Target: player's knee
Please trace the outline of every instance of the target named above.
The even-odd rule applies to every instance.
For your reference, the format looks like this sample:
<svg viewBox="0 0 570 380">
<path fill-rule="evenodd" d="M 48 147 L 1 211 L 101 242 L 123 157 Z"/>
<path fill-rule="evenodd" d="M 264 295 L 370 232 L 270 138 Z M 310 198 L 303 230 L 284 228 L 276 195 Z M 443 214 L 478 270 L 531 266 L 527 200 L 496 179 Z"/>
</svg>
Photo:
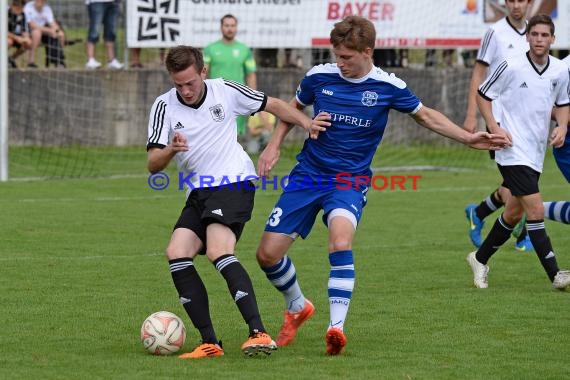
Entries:
<svg viewBox="0 0 570 380">
<path fill-rule="evenodd" d="M 265 248 L 263 244 L 258 247 L 258 248 L 256 252 L 256 258 L 258 263 L 260 267 L 267 267 L 271 266 L 273 260 L 269 254 L 269 253 Z"/>
<path fill-rule="evenodd" d="M 329 242 L 329 252 L 335 252 L 340 251 L 351 250 L 352 248 L 352 239 L 341 237 L 336 237 Z"/>
</svg>

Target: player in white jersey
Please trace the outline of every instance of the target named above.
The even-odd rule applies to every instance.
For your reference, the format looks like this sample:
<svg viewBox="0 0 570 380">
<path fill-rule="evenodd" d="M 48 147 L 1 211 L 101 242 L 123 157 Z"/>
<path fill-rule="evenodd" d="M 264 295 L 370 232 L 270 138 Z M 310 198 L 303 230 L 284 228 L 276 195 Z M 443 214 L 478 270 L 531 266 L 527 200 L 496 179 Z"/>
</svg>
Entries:
<svg viewBox="0 0 570 380">
<path fill-rule="evenodd" d="M 289 177 L 289 181 L 268 219 L 257 253 L 258 261 L 267 278 L 284 297 L 286 307 L 283 324 L 277 338 L 277 346 L 286 346 L 292 342 L 300 325 L 314 314 L 315 307 L 304 296 L 296 279 L 296 270 L 287 252 L 298 236 L 305 238 L 310 232 L 318 213 L 323 209 L 323 221 L 329 230 L 328 255 L 330 266 L 328 289 L 330 320 L 325 336 L 327 355 L 339 355 L 347 343 L 344 327 L 354 285 L 355 277 L 352 243 L 366 200 L 365 195 L 371 180 L 370 164 L 384 133 L 390 109 L 409 114 L 419 124 L 435 132 L 474 147 L 486 149 L 503 146 L 508 141 L 484 132 L 470 133 L 455 125 L 441 113 L 423 105 L 402 80 L 373 66 L 372 56 L 376 39 L 376 32 L 373 23 L 360 16 L 350 16 L 335 25 L 329 37 L 337 63 L 314 66 L 304 77 L 292 102 L 299 110 L 312 104 L 315 114 L 324 109 L 330 116 L 331 126 L 316 139 L 307 139 L 297 158 L 298 162 Z M 279 157 L 279 147 L 291 127 L 281 122 L 259 159 L 258 168 L 259 174 L 266 175 Z"/>
<path fill-rule="evenodd" d="M 193 351 L 179 356 L 183 359 L 222 356 L 224 352 L 214 330 L 209 311 L 207 291 L 192 261 L 199 254 L 205 254 L 225 279 L 230 293 L 249 328 L 249 337 L 241 348 L 245 354 L 251 356 L 262 352 L 268 354 L 277 346 L 267 333 L 261 319 L 250 277 L 233 253 L 246 222 L 250 219 L 254 201 L 255 187 L 251 180 L 257 179 L 253 164 L 237 140 L 236 116 L 248 115 L 265 110 L 288 122 L 295 123 L 314 133 L 330 123 L 324 121 L 312 120 L 285 102 L 271 97 L 236 82 L 220 79 L 204 80 L 206 72 L 201 51 L 190 46 L 178 46 L 170 50 L 164 62 L 175 87 L 156 99 L 150 112 L 147 147 L 148 155 L 148 169 L 152 174 L 163 170 L 173 158 L 176 162 L 181 180 L 188 188 L 186 203 L 176 224 L 166 251 L 172 277 L 182 304 L 193 324 L 200 332 L 202 343 Z"/>
<path fill-rule="evenodd" d="M 538 184 L 548 142 L 555 147 L 562 146 L 566 135 L 569 113 L 569 77 L 568 68 L 563 62 L 549 55 L 549 49 L 554 40 L 554 25 L 549 15 L 536 15 L 529 20 L 527 34 L 530 48 L 529 52 L 504 60 L 479 88 L 478 106 L 489 128 L 493 133 L 507 135 L 512 142 L 512 147 L 497 152 L 495 160 L 502 175 L 504 183 L 511 193 L 504 210 L 495 223 L 479 249 L 469 254 L 467 260 L 473 272 L 475 287 L 488 288 L 487 274 L 489 270 L 487 263 L 491 257 L 508 239 L 514 227 L 525 213 L 527 217 L 526 225 L 529 235 L 538 257 L 554 288 L 563 290 L 570 285 L 570 271 L 560 270 L 558 266 L 553 248 L 544 226 L 544 208 Z M 503 109 L 500 125 L 493 115 L 491 103 L 500 97 Z M 551 113 L 558 124 L 549 135 Z"/>
<path fill-rule="evenodd" d="M 505 0 L 507 16 L 493 24 L 489 27 L 482 40 L 473 71 L 469 90 L 466 116 L 463 127 L 468 131 L 472 132 L 476 130 L 477 118 L 477 108 L 476 101 L 478 88 L 489 73 L 494 72 L 497 66 L 504 60 L 510 57 L 515 56 L 528 50 L 528 43 L 526 39 L 526 21 L 525 16 L 531 4 L 531 0 Z M 478 204 L 469 204 L 465 210 L 469 225 L 469 235 L 472 242 L 477 248 L 481 245 L 481 231 L 484 225 L 484 219 L 495 211 L 503 206 L 510 195 L 507 189 L 502 185 Z M 521 228 L 515 246 L 518 251 L 531 251 L 532 247 L 525 228 Z M 492 105 L 493 110 L 496 120 L 500 122 L 501 107 L 500 100 L 495 100 Z M 490 151 L 491 158 L 494 158 L 494 152 Z"/>
</svg>

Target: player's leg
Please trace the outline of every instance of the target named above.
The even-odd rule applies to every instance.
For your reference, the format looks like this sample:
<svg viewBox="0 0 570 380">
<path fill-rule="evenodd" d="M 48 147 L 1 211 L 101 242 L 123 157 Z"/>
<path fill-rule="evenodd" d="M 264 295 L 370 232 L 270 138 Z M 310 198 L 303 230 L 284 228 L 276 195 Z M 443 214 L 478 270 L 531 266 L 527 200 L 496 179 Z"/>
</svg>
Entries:
<svg viewBox="0 0 570 380">
<path fill-rule="evenodd" d="M 262 352 L 268 354 L 277 347 L 273 340 L 266 331 L 262 322 L 252 282 L 249 275 L 234 253 L 245 224 L 251 217 L 254 201 L 255 189 L 253 184 L 248 181 L 230 186 L 224 186 L 206 191 L 209 195 L 205 201 L 202 216 L 203 225 L 207 225 L 206 232 L 206 254 L 217 270 L 225 280 L 230 294 L 249 329 L 249 337 L 241 348 L 245 354 L 252 356 Z"/>
<path fill-rule="evenodd" d="M 544 206 L 545 212 L 544 216 L 549 219 L 561 222 L 566 224 L 570 224 L 570 201 L 559 201 L 555 202 L 544 202 Z M 561 172 L 570 184 L 570 134 L 567 134 L 564 145 L 559 148 L 553 148 L 553 153 L 557 164 Z"/>
<path fill-rule="evenodd" d="M 203 282 L 194 265 L 193 261 L 198 252 L 203 253 L 203 242 L 205 242 L 205 229 L 200 220 L 200 207 L 195 198 L 196 194 L 191 194 L 176 224 L 169 244 L 166 250 L 166 254 L 169 261 L 170 269 L 174 284 L 178 292 L 179 298 L 194 327 L 200 332 L 202 344 L 191 352 L 180 355 L 181 358 L 198 358 L 223 355 L 223 351 L 215 333 L 209 310 L 209 301 L 207 291 Z"/>
<path fill-rule="evenodd" d="M 560 222 L 566 224 L 570 224 L 570 201 L 552 201 L 543 203 L 544 209 L 544 217 L 551 220 Z"/>
<path fill-rule="evenodd" d="M 503 206 L 505 202 L 503 200 L 501 196 L 501 186 L 492 192 L 491 194 L 481 201 L 479 205 L 473 204 L 468 204 L 465 210 L 467 219 L 469 223 L 469 236 L 471 241 L 476 248 L 480 247 L 482 242 L 481 238 L 481 234 L 485 218 Z"/>
<path fill-rule="evenodd" d="M 330 270 L 328 284 L 328 291 L 330 314 L 329 325 L 325 336 L 326 346 L 326 352 L 331 355 L 336 355 L 340 353 L 346 344 L 346 338 L 344 334 L 344 325 L 348 312 L 354 286 L 355 278 L 355 274 L 352 247 L 352 242 L 354 237 L 356 225 L 356 219 L 349 211 L 342 209 L 335 209 L 329 215 L 329 256 Z"/>
<path fill-rule="evenodd" d="M 489 270 L 487 263 L 491 257 L 509 238 L 516 223 L 521 219 L 523 212 L 522 206 L 517 198 L 510 196 L 507 200 L 504 211 L 496 221 L 487 236 L 478 250 L 469 254 L 467 260 L 474 274 L 474 283 L 477 288 L 488 288 L 487 275 Z M 519 177 L 524 174 L 518 173 L 516 167 L 511 166 L 503 167 L 499 165 L 499 169 L 504 179 L 504 187 L 512 191 L 513 184 L 518 184 Z"/>
<path fill-rule="evenodd" d="M 363 208 L 366 203 L 364 195 L 367 189 L 355 189 L 339 190 L 335 189 L 330 191 L 324 203 L 324 212 L 323 219 L 329 230 L 329 258 L 330 268 L 328 286 L 328 291 L 330 314 L 329 325 L 325 337 L 327 353 L 331 355 L 340 354 L 347 342 L 344 332 L 344 327 L 354 287 L 355 274 L 352 244 L 358 223 L 361 217 Z"/>
<path fill-rule="evenodd" d="M 527 215 L 527 226 L 530 238 L 535 248 L 536 253 L 544 269 L 556 289 L 564 289 L 570 285 L 570 272 L 566 271 L 561 271 L 558 266 L 555 254 L 549 237 L 546 231 L 543 218 L 544 214 L 544 208 L 541 193 L 537 192 L 532 194 L 521 196 L 521 202 Z"/>
<path fill-rule="evenodd" d="M 207 291 L 194 265 L 193 260 L 197 252 L 201 250 L 202 244 L 195 232 L 185 228 L 176 228 L 166 251 L 169 262 L 172 279 L 177 290 L 180 301 L 195 328 L 199 331 L 202 343 L 193 351 L 179 356 L 183 358 L 198 358 L 210 356 L 222 356 L 223 352 L 214 330 L 209 311 L 209 303 Z"/>
<path fill-rule="evenodd" d="M 277 346 L 285 346 L 291 343 L 295 338 L 298 328 L 313 315 L 315 309 L 312 303 L 306 298 L 301 290 L 297 277 L 296 269 L 291 258 L 286 254 L 289 248 L 298 236 L 305 238 L 309 233 L 314 223 L 315 218 L 320 209 L 320 199 L 321 194 L 310 189 L 300 190 L 295 190 L 295 181 L 291 181 L 287 187 L 269 216 L 266 227 L 256 254 L 258 262 L 268 279 L 279 292 L 283 295 L 285 303 L 284 320 L 277 338 Z"/>
</svg>

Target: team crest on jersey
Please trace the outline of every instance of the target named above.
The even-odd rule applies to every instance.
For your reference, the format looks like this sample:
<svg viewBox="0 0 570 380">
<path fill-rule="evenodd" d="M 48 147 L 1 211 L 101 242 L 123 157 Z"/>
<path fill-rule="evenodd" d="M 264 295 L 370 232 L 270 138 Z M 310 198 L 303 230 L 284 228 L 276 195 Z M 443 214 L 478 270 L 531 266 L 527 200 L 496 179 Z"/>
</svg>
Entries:
<svg viewBox="0 0 570 380">
<path fill-rule="evenodd" d="M 219 122 L 223 121 L 225 119 L 225 115 L 223 107 L 220 103 L 216 105 L 209 108 L 210 111 L 214 121 Z"/>
<path fill-rule="evenodd" d="M 370 91 L 364 91 L 363 96 L 361 102 L 366 106 L 370 106 L 368 107 L 374 106 L 377 104 L 378 96 L 378 94 L 374 92 Z"/>
<path fill-rule="evenodd" d="M 558 83 L 557 84 L 557 80 L 552 80 L 550 81 L 551 87 L 551 91 L 554 91 Z"/>
</svg>

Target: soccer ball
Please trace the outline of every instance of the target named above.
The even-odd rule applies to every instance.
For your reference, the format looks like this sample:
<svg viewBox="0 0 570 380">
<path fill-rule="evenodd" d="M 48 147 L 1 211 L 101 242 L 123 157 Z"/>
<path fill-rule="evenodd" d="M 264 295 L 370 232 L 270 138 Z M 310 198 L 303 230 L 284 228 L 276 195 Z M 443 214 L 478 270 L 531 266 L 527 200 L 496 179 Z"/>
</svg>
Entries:
<svg viewBox="0 0 570 380">
<path fill-rule="evenodd" d="M 186 336 L 186 330 L 182 320 L 176 315 L 167 311 L 160 311 L 152 314 L 145 319 L 141 328 L 141 340 L 145 348 L 151 353 L 155 355 L 169 355 L 178 351 L 184 344 Z"/>
</svg>

